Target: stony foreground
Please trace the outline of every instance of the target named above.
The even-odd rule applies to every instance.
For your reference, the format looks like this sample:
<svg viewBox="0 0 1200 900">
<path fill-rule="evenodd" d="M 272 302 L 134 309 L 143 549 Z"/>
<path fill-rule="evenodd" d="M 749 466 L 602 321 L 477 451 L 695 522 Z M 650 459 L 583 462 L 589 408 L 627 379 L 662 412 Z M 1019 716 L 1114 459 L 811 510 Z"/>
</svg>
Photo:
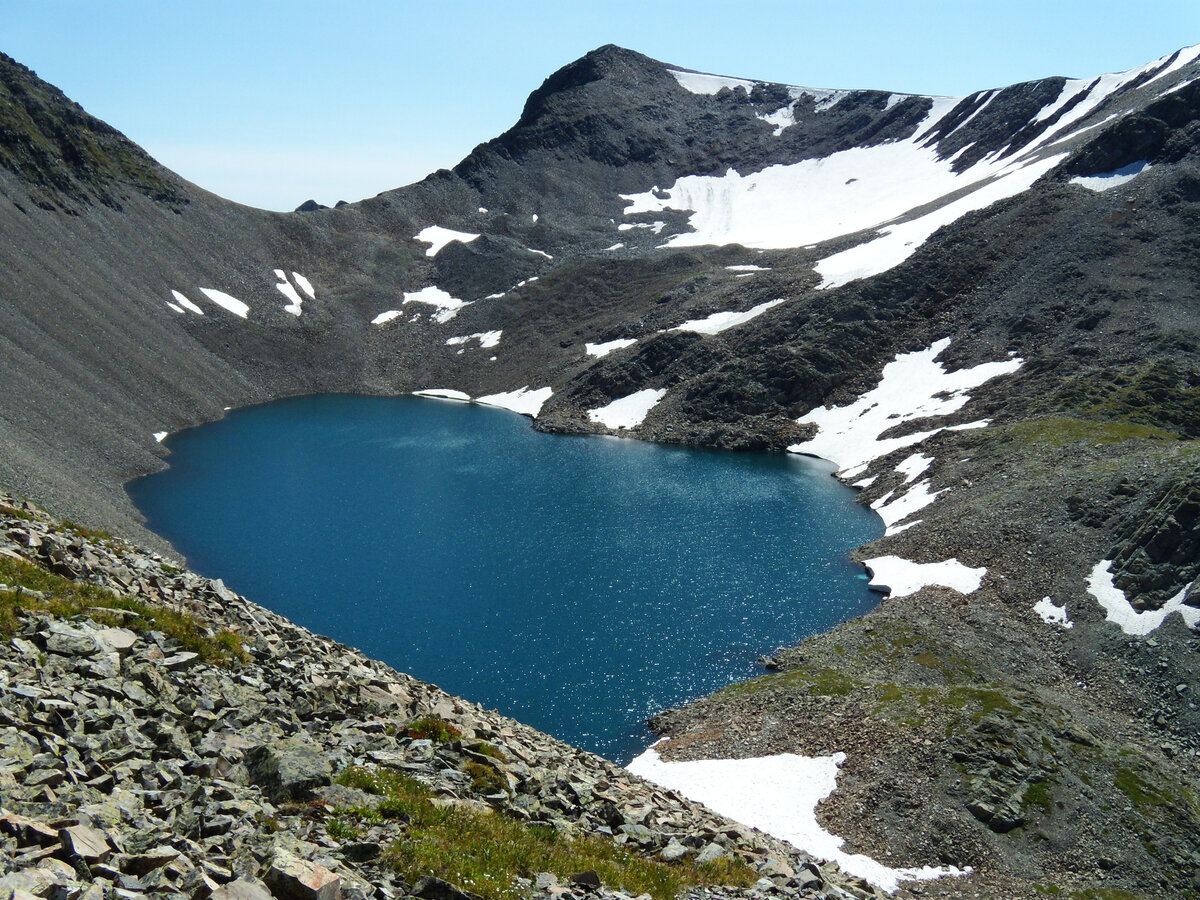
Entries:
<svg viewBox="0 0 1200 900">
<path fill-rule="evenodd" d="M 391 844 L 405 839 L 406 817 L 362 814 L 380 799 L 335 777 L 348 771 L 373 776 L 381 771 L 406 775 L 431 792 L 428 802 L 547 826 L 563 836 L 602 836 L 650 858 L 699 861 L 741 859 L 761 876 L 752 888 L 692 888 L 709 896 L 870 897 L 874 890 L 772 839 L 729 822 L 675 794 L 643 782 L 615 765 L 438 690 L 265 611 L 213 581 L 174 568 L 160 557 L 63 526 L 29 504 L 0 497 L 0 562 L 26 560 L 73 581 L 98 584 L 120 597 L 167 607 L 197 618 L 228 652 L 210 661 L 160 630 L 145 630 L 137 613 L 99 607 L 65 618 L 37 609 L 16 609 L 14 634 L 0 650 L 0 900 L 167 897 L 226 900 L 324 900 L 404 897 L 455 898 L 463 887 L 432 878 L 406 880 L 383 861 Z M 528 873 L 518 893 L 560 897 L 612 894 L 591 872 Z M 0 584 L 0 593 L 39 606 L 50 594 Z M 337 812 L 348 808 L 366 816 L 364 828 L 348 828 Z M 424 720 L 428 736 L 408 726 Z"/>
</svg>

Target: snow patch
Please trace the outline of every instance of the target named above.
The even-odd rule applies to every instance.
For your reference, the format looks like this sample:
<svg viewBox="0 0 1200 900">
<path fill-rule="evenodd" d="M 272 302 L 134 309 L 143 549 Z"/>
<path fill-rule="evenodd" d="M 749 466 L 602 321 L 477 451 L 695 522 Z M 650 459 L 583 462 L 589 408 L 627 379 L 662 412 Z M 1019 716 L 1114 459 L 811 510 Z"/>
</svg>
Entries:
<svg viewBox="0 0 1200 900">
<path fill-rule="evenodd" d="M 282 270 L 276 269 L 275 274 L 281 280 L 274 286 L 291 302 L 283 308 L 288 312 L 298 317 L 301 315 L 303 301 L 296 289 L 287 279 Z"/>
<path fill-rule="evenodd" d="M 659 234 L 665 226 L 665 222 L 661 221 L 656 221 L 652 223 L 623 223 L 617 226 L 619 231 L 628 231 L 634 229 L 651 229 L 654 234 Z"/>
<path fill-rule="evenodd" d="M 912 220 L 880 229 L 882 236 L 817 261 L 813 269 L 823 277 L 818 289 L 827 289 L 840 286 L 855 280 L 874 276 L 893 268 L 908 259 L 936 230 L 970 212 L 984 208 L 998 201 L 1020 194 L 1069 155 L 1062 153 L 1044 159 L 1023 164 L 1012 164 L 998 177 L 967 195 Z"/>
<path fill-rule="evenodd" d="M 585 351 L 590 356 L 598 358 L 605 356 L 615 350 L 623 349 L 637 343 L 637 339 L 616 339 L 611 341 L 600 343 L 585 343 Z"/>
<path fill-rule="evenodd" d="M 390 310 L 379 314 L 371 320 L 371 324 L 376 325 L 384 324 L 402 315 L 402 310 Z"/>
<path fill-rule="evenodd" d="M 803 92 L 813 97 L 814 101 L 814 112 L 822 112 L 835 106 L 852 92 L 845 90 L 826 90 L 818 91 L 806 90 Z"/>
<path fill-rule="evenodd" d="M 626 215 L 660 212 L 667 209 L 690 211 L 690 231 L 673 235 L 663 246 L 725 245 L 735 243 L 757 248 L 803 247 L 862 231 L 887 228 L 884 236 L 849 256 L 833 255 L 819 270 L 827 287 L 888 269 L 907 258 L 933 231 L 964 214 L 1024 190 L 1061 159 L 1032 161 L 987 157 L 956 173 L 951 160 L 939 157 L 929 131 L 958 103 L 960 98 L 934 98 L 929 112 L 910 138 L 869 147 L 855 147 L 821 158 L 774 166 L 744 176 L 732 168 L 722 176 L 683 176 L 670 188 L 620 196 L 627 202 Z M 837 102 L 845 92 L 818 92 L 795 88 L 792 96 L 813 95 L 819 110 Z M 902 226 L 894 224 L 913 211 L 942 201 L 945 205 Z M 964 191 L 969 192 L 952 203 L 944 200 Z M 988 105 L 994 93 L 977 108 L 976 115 Z"/>
<path fill-rule="evenodd" d="M 1046 146 L 1068 131 L 1072 125 L 1084 119 L 1112 95 L 1144 74 L 1164 65 L 1171 56 L 1165 56 L 1139 67 L 1120 73 L 1111 73 L 1088 79 L 1070 79 L 1065 82 L 1057 99 L 1044 107 L 1032 121 L 1036 123 L 1050 119 L 1077 97 L 1081 98 L 1025 152 L 1037 147 Z M 1140 86 L 1145 87 L 1182 67 L 1192 61 L 1200 51 L 1200 45 L 1179 52 L 1177 60 Z"/>
<path fill-rule="evenodd" d="M 426 227 L 413 238 L 418 241 L 431 244 L 425 252 L 426 257 L 435 257 L 449 242 L 458 241 L 468 243 L 479 238 L 481 234 L 456 231 L 435 225 Z"/>
<path fill-rule="evenodd" d="M 871 504 L 871 508 L 883 519 L 886 527 L 885 536 L 890 536 L 916 524 L 915 522 L 900 528 L 894 527 L 920 510 L 932 504 L 939 495 L 945 492 L 950 488 L 930 492 L 930 482 L 926 480 L 917 484 L 902 495 L 892 500 L 893 492 L 888 493 Z"/>
<path fill-rule="evenodd" d="M 1162 97 L 1181 90 L 1187 87 L 1197 81 L 1197 78 L 1189 78 L 1177 83 L 1167 90 L 1163 92 Z"/>
<path fill-rule="evenodd" d="M 197 305 L 180 292 L 176 290 L 172 290 L 172 294 L 179 306 L 192 312 L 199 315 L 204 315 L 203 310 Z"/>
<path fill-rule="evenodd" d="M 816 821 L 816 805 L 835 791 L 838 768 L 845 760 L 843 752 L 817 758 L 790 754 L 735 760 L 663 761 L 653 746 L 626 766 L 629 772 L 702 803 L 720 814 L 770 834 L 824 860 L 836 862 L 846 873 L 861 877 L 884 891 L 894 892 L 902 881 L 931 879 L 951 875 L 963 875 L 971 871 L 952 868 L 892 868 L 862 854 L 850 854 L 844 850 L 844 840 L 824 830 Z"/>
<path fill-rule="evenodd" d="M 728 271 L 754 273 L 752 272 L 770 271 L 770 268 L 751 264 L 740 264 L 738 265 L 730 265 L 723 267 Z"/>
<path fill-rule="evenodd" d="M 1184 48 L 1178 51 L 1178 55 L 1172 63 L 1142 85 L 1143 88 L 1183 68 L 1200 57 L 1200 45 L 1193 46 Z M 1164 57 L 1154 63 L 1156 64 L 1170 58 Z M 1142 69 L 1151 68 L 1147 66 Z"/>
<path fill-rule="evenodd" d="M 1080 185 L 1092 191 L 1102 192 L 1125 183 L 1153 167 L 1145 160 L 1135 162 L 1113 171 L 1090 176 L 1077 176 L 1070 179 L 1070 183 Z"/>
<path fill-rule="evenodd" d="M 157 443 L 161 443 L 169 434 L 169 432 L 164 431 L 153 433 L 153 437 Z"/>
<path fill-rule="evenodd" d="M 404 292 L 403 304 L 418 303 L 434 306 L 437 310 L 433 316 L 434 321 L 440 324 L 447 322 L 454 318 L 463 307 L 470 305 L 470 301 L 464 301 L 452 296 L 447 292 L 435 286 L 430 286 L 416 292 Z"/>
<path fill-rule="evenodd" d="M 1070 622 L 1065 603 L 1060 607 L 1053 603 L 1051 597 L 1045 596 L 1032 607 L 1036 613 L 1048 624 L 1058 625 L 1066 629 L 1072 628 L 1074 623 Z"/>
<path fill-rule="evenodd" d="M 315 291 L 311 282 L 304 276 L 297 272 L 292 271 L 292 277 L 296 284 L 310 300 L 315 300 Z"/>
<path fill-rule="evenodd" d="M 588 411 L 588 420 L 602 424 L 609 429 L 634 428 L 641 424 L 649 412 L 662 398 L 666 393 L 666 389 L 645 389 L 615 400 L 603 407 Z"/>
<path fill-rule="evenodd" d="M 712 314 L 702 320 L 691 320 L 668 330 L 683 331 L 688 331 L 702 334 L 713 335 L 752 320 L 768 310 L 784 302 L 784 299 L 776 299 L 762 303 L 743 312 L 720 312 Z"/>
<path fill-rule="evenodd" d="M 514 391 L 498 393 L 477 398 L 475 402 L 482 405 L 506 409 L 527 416 L 536 417 L 545 403 L 553 394 L 552 387 L 547 387 L 531 390 L 527 385 Z"/>
<path fill-rule="evenodd" d="M 1117 624 L 1126 635 L 1140 636 L 1148 634 L 1158 628 L 1169 615 L 1177 611 L 1189 627 L 1196 628 L 1200 620 L 1200 608 L 1185 605 L 1184 601 L 1190 585 L 1171 598 L 1158 610 L 1136 611 L 1129 602 L 1124 592 L 1114 584 L 1111 571 L 1112 561 L 1103 559 L 1093 569 L 1088 580 L 1088 590 L 1106 612 L 1106 620 Z"/>
<path fill-rule="evenodd" d="M 214 289 L 202 287 L 198 289 L 207 296 L 213 303 L 242 318 L 246 318 L 250 307 L 245 303 L 224 292 Z"/>
<path fill-rule="evenodd" d="M 171 309 L 180 314 L 185 314 L 185 310 L 180 306 L 170 301 L 167 301 L 167 304 Z"/>
<path fill-rule="evenodd" d="M 905 484 L 910 483 L 922 475 L 932 464 L 935 458 L 926 456 L 922 453 L 916 453 L 906 458 L 895 467 L 895 471 L 905 476 Z"/>
<path fill-rule="evenodd" d="M 733 90 L 741 89 L 749 94 L 755 85 L 754 81 L 702 73 L 690 72 L 668 69 L 668 71 L 682 87 L 694 94 L 709 95 L 715 95 L 722 89 L 727 87 Z"/>
<path fill-rule="evenodd" d="M 413 396 L 464 402 L 469 402 L 471 399 L 469 395 L 463 392 L 451 389 L 426 389 L 412 392 Z"/>
<path fill-rule="evenodd" d="M 918 563 L 890 555 L 867 560 L 863 564 L 871 574 L 870 588 L 895 598 L 911 595 L 929 586 L 943 586 L 964 594 L 971 594 L 979 588 L 987 571 L 986 567 L 970 568 L 953 558 L 937 563 Z"/>
<path fill-rule="evenodd" d="M 995 97 L 999 95 L 1000 91 L 990 91 L 986 93 L 986 99 L 976 107 L 974 111 L 941 137 L 947 137 L 965 126 L 987 108 Z M 959 151 L 950 161 L 954 161 L 963 151 Z M 963 148 L 963 150 L 968 148 L 970 144 Z"/>
<path fill-rule="evenodd" d="M 951 342 L 946 337 L 921 351 L 899 355 L 884 367 L 879 385 L 845 407 L 818 407 L 796 421 L 800 424 L 816 423 L 819 431 L 813 439 L 788 447 L 789 451 L 823 457 L 836 463 L 840 469 L 852 471 L 899 449 L 915 445 L 944 429 L 938 428 L 898 437 L 882 438 L 883 433 L 912 419 L 950 415 L 963 407 L 970 399 L 968 391 L 998 376 L 1015 372 L 1024 362 L 1018 357 L 949 372 L 935 359 Z M 978 422 L 952 427 L 957 430 L 982 427 Z"/>
<path fill-rule="evenodd" d="M 619 242 L 607 247 L 601 252 L 609 252 L 621 249 L 625 247 L 625 245 L 623 242 Z"/>
<path fill-rule="evenodd" d="M 780 136 L 785 129 L 795 124 L 795 116 L 794 116 L 796 101 L 794 101 L 770 114 L 756 114 L 756 118 L 774 126 L 773 136 Z"/>
<path fill-rule="evenodd" d="M 465 345 L 472 340 L 478 340 L 480 348 L 491 348 L 497 346 L 501 338 L 502 334 L 501 330 L 492 331 L 477 333 L 465 336 L 452 337 L 446 340 L 446 345 L 453 346 Z"/>
</svg>

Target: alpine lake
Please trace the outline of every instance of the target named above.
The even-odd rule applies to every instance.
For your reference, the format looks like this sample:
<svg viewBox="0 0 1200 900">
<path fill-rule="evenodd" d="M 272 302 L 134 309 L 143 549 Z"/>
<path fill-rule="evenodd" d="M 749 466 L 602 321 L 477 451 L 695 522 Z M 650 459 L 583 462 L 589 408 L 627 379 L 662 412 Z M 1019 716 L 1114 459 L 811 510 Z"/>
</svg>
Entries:
<svg viewBox="0 0 1200 900">
<path fill-rule="evenodd" d="M 710 451 L 604 437 L 566 437 L 537 433 L 523 416 L 502 410 L 429 399 L 324 395 L 289 399 L 234 411 L 221 420 L 168 437 L 169 469 L 128 484 L 128 492 L 154 531 L 171 541 L 195 569 L 313 631 L 331 636 L 409 674 L 623 764 L 654 740 L 644 721 L 652 715 L 763 672 L 759 657 L 866 612 L 879 601 L 849 551 L 882 535 L 882 521 L 831 476 L 831 465 L 796 455 Z"/>
</svg>

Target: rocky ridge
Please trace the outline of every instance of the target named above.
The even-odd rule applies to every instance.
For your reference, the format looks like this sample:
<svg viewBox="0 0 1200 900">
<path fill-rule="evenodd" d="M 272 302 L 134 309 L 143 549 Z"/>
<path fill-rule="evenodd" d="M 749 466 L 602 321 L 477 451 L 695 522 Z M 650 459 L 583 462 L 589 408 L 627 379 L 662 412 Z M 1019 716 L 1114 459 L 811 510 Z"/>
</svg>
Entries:
<svg viewBox="0 0 1200 900">
<path fill-rule="evenodd" d="M 161 897 L 319 900 L 415 897 L 466 900 L 474 895 L 436 880 L 405 880 L 383 861 L 389 845 L 406 839 L 405 818 L 371 818 L 351 836 L 339 810 L 376 807 L 380 799 L 334 776 L 347 772 L 400 774 L 422 785 L 432 805 L 477 811 L 551 829 L 563 838 L 590 835 L 659 861 L 741 859 L 760 876 L 752 889 L 706 887 L 696 896 L 764 899 L 768 897 L 867 898 L 876 891 L 797 851 L 631 775 L 614 765 L 400 673 L 332 640 L 311 634 L 208 579 L 177 569 L 156 554 L 70 531 L 30 504 L 0 497 L 0 558 L 31 562 L 63 577 L 195 617 L 209 633 L 235 633 L 242 648 L 224 662 L 206 659 L 160 631 L 143 629 L 127 611 L 130 627 L 105 623 L 118 610 L 100 608 L 64 619 L 36 607 L 17 611 L 13 636 L 0 647 L 0 897 L 52 900 Z M 565 871 L 530 878 L 522 893 L 557 898 L 628 897 L 581 873 Z M 4 583 L 0 594 L 36 601 L 50 598 Z"/>
</svg>

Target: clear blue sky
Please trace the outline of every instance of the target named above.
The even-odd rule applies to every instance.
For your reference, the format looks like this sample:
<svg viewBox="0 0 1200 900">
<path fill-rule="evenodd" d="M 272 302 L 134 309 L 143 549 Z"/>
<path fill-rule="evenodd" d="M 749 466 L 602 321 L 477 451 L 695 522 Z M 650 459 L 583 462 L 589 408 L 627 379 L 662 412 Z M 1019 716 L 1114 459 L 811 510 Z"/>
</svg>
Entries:
<svg viewBox="0 0 1200 900">
<path fill-rule="evenodd" d="M 1200 0 L 1129 2 L 930 0 L 745 0 L 741 3 L 671 0 L 511 0 L 507 2 L 374 0 L 287 0 L 0 0 L 0 47 L 189 179 L 228 198 L 271 209 L 291 209 L 310 196 L 324 203 L 357 199 L 417 180 L 436 168 L 451 166 L 477 145 L 514 123 L 528 94 L 556 69 L 602 43 L 615 43 L 686 68 L 816 87 L 860 87 L 954 95 L 1056 74 L 1082 76 L 1125 70 L 1200 40 Z"/>
</svg>

